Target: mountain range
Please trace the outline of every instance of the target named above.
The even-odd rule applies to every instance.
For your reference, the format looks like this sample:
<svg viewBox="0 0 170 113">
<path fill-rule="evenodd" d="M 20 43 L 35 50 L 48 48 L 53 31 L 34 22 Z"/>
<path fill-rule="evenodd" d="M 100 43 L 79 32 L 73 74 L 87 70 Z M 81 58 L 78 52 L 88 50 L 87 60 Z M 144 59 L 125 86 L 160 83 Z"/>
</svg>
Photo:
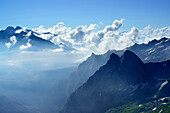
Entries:
<svg viewBox="0 0 170 113">
<path fill-rule="evenodd" d="M 34 32 L 30 30 L 24 29 L 18 26 L 15 28 L 10 26 L 5 29 L 6 30 L 1 30 L 0 33 L 0 40 L 1 38 L 0 42 L 1 46 L 0 45 L 1 50 L 13 49 L 30 50 L 35 50 L 50 49 L 54 49 L 58 47 L 58 46 L 47 40 L 41 38 L 37 36 L 36 36 Z"/>
<path fill-rule="evenodd" d="M 123 50 L 110 50 L 104 54 L 98 55 L 92 53 L 90 57 L 89 57 L 79 65 L 76 71 L 72 72 L 68 78 L 59 79 L 47 92 L 46 97 L 43 102 L 39 107 L 38 111 L 30 111 L 29 107 L 29 112 L 33 112 L 52 113 L 56 112 L 67 113 L 101 113 L 106 112 L 111 113 L 117 110 L 121 111 L 126 110 L 130 107 L 134 110 L 133 108 L 138 106 L 136 103 L 142 103 L 146 108 L 147 104 L 147 100 L 154 104 L 154 101 L 160 101 L 160 98 L 164 98 L 165 96 L 169 96 L 169 87 L 170 59 L 170 38 L 165 37 L 159 40 L 153 40 L 146 44 L 136 44 Z M 34 50 L 55 49 L 59 48 L 59 45 L 56 45 L 49 40 L 42 39 L 37 33 L 27 29 L 22 28 L 18 26 L 16 28 L 12 27 L 8 27 L 4 30 L 0 30 L 0 47 L 1 51 L 12 50 Z M 8 109 L 2 105 L 7 106 L 11 111 L 22 112 L 28 112 L 28 110 L 24 105 L 19 104 L 8 98 L 0 95 L 2 108 L 0 106 L 0 112 L 10 112 L 4 109 Z M 161 88 L 161 86 L 165 84 L 167 79 L 165 87 Z M 135 103 L 135 106 L 131 106 L 131 105 Z M 125 108 L 120 110 L 120 107 Z M 161 110 L 161 106 L 156 106 L 159 107 Z"/>
<path fill-rule="evenodd" d="M 165 37 L 159 40 L 154 40 L 150 42 L 147 44 L 136 44 L 124 50 L 118 50 L 120 51 L 113 50 L 109 50 L 109 51 L 102 55 L 95 55 L 93 52 L 92 55 L 80 64 L 75 72 L 71 73 L 70 77 L 68 79 L 60 80 L 55 84 L 47 94 L 46 100 L 44 103 L 48 102 L 48 105 L 45 104 L 46 108 L 45 112 L 58 112 L 63 106 L 67 99 L 70 95 L 73 92 L 79 87 L 85 83 L 88 79 L 90 77 L 102 66 L 106 64 L 109 59 L 111 54 L 114 53 L 120 56 L 127 50 L 129 50 L 133 52 L 138 55 L 138 56 L 142 61 L 146 63 L 149 62 L 159 62 L 163 61 L 170 60 L 170 39 Z M 153 64 L 153 66 L 149 66 L 155 68 L 154 65 L 156 64 Z M 151 69 L 149 70 L 153 70 L 153 71 L 155 70 Z"/>
<path fill-rule="evenodd" d="M 28 113 L 29 111 L 26 107 L 21 104 L 18 103 L 6 97 L 7 96 L 0 95 L 0 113 Z"/>
<path fill-rule="evenodd" d="M 159 90 L 159 88 L 163 82 L 162 79 L 169 79 L 170 77 L 170 60 L 160 63 L 149 63 L 145 64 L 141 61 L 139 57 L 132 52 L 128 50 L 120 57 L 113 53 L 112 53 L 108 62 L 97 71 L 86 82 L 71 94 L 63 108 L 60 113 L 102 113 L 106 112 L 109 108 L 114 107 L 115 107 L 134 101 L 134 100 L 142 103 L 142 102 L 148 98 L 152 98 Z M 169 88 L 165 91 L 168 92 L 163 96 L 169 96 L 170 92 Z M 153 67 L 153 66 L 157 67 L 155 71 Z M 149 69 L 152 68 L 152 70 Z"/>
</svg>

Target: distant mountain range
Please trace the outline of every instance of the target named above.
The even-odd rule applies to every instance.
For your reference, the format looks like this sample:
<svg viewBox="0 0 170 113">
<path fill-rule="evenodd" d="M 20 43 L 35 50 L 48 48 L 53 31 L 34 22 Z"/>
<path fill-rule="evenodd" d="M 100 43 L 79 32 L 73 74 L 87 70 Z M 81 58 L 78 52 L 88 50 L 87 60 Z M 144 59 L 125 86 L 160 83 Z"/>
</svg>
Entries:
<svg viewBox="0 0 170 113">
<path fill-rule="evenodd" d="M 160 63 L 149 63 L 145 64 L 141 61 L 139 57 L 132 52 L 128 50 L 126 50 L 124 54 L 120 57 L 116 54 L 112 53 L 108 62 L 97 71 L 96 71 L 94 75 L 93 75 L 80 87 L 71 94 L 63 108 L 60 113 L 102 113 L 106 112 L 110 108 L 119 106 L 130 102 L 137 101 L 142 103 L 148 99 L 153 98 L 159 91 L 161 87 L 160 87 L 163 82 L 163 78 L 165 80 L 170 78 L 170 60 Z M 170 91 L 168 86 L 168 88 L 163 89 L 167 91 L 162 91 L 160 95 L 169 96 L 170 96 Z M 166 92 L 166 94 L 164 93 L 162 92 Z M 157 68 L 152 68 L 155 67 Z"/>
<path fill-rule="evenodd" d="M 155 39 L 151 41 L 147 44 L 136 44 L 130 47 L 125 49 L 126 50 L 118 50 L 120 51 L 113 50 L 107 52 L 109 53 L 114 53 L 120 56 L 127 50 L 129 50 L 133 52 L 138 55 L 140 59 L 144 62 L 158 62 L 165 61 L 170 59 L 170 38 L 167 38 L 165 37 L 158 40 Z"/>
<path fill-rule="evenodd" d="M 33 31 L 25 28 L 21 28 L 20 26 L 14 27 L 10 26 L 5 29 L 6 30 L 1 30 L 0 33 L 0 47 L 1 51 L 14 49 L 19 50 L 17 49 L 24 50 L 34 50 L 53 49 L 61 49 L 61 47 L 65 50 L 74 50 L 74 48 L 70 47 L 68 47 L 64 44 L 54 44 L 49 37 L 49 39 L 43 39 L 43 37 L 40 37 L 44 34 L 49 34 L 48 32 L 46 33 L 42 33 L 41 35 L 36 32 Z M 111 50 L 106 53 L 107 54 L 109 55 L 114 52 L 115 53 L 119 55 L 119 56 L 123 54 L 125 50 L 130 50 L 134 52 L 145 62 L 149 61 L 150 62 L 158 61 L 169 59 L 170 53 L 165 51 L 169 51 L 170 49 L 169 45 L 170 41 L 170 38 L 165 38 L 165 37 L 159 40 L 153 40 L 147 44 L 136 44 L 130 47 L 123 50 L 117 50 L 119 51 L 113 50 Z M 167 56 L 169 58 L 163 58 Z M 163 56 L 160 56 L 161 55 Z"/>
<path fill-rule="evenodd" d="M 28 113 L 29 111 L 26 107 L 21 104 L 18 103 L 2 95 L 0 95 L 0 113 Z"/>
<path fill-rule="evenodd" d="M 73 92 L 80 86 L 86 82 L 90 76 L 91 76 L 102 66 L 106 64 L 109 59 L 111 54 L 114 53 L 120 56 L 127 50 L 129 50 L 133 52 L 138 55 L 141 60 L 146 63 L 147 62 L 159 62 L 163 61 L 170 60 L 170 39 L 165 37 L 159 40 L 154 40 L 148 43 L 149 44 L 144 44 L 138 45 L 140 44 L 135 44 L 134 46 L 130 47 L 125 50 L 115 51 L 117 50 L 111 50 L 106 53 L 102 55 L 97 55 L 93 54 L 78 66 L 77 70 L 70 75 L 69 79 L 63 80 L 59 80 L 53 88 L 48 92 L 46 102 L 52 104 L 45 105 L 46 107 L 46 112 L 56 112 L 60 109 L 61 109 L 64 104 L 69 96 Z M 153 69 L 154 67 L 155 63 L 154 65 L 153 63 Z M 62 87 L 62 91 L 61 89 Z"/>
<path fill-rule="evenodd" d="M 5 30 L 1 30 L 0 33 L 0 41 L 1 47 L 0 45 L 1 50 L 14 49 L 29 50 L 33 50 L 50 49 L 54 49 L 58 47 L 58 46 L 47 40 L 41 38 L 37 36 L 36 36 L 34 32 L 30 30 L 24 29 L 18 26 L 15 28 L 14 28 L 10 26 L 11 27 L 7 27 Z"/>
</svg>

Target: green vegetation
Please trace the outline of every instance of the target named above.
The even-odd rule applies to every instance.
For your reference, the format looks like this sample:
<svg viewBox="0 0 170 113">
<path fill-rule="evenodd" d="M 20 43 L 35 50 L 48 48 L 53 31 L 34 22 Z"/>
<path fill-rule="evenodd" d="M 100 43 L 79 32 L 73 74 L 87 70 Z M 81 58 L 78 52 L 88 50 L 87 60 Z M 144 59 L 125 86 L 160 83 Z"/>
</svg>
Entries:
<svg viewBox="0 0 170 113">
<path fill-rule="evenodd" d="M 124 105 L 114 108 L 112 108 L 105 112 L 108 113 L 170 113 L 170 98 L 166 98 L 166 100 L 169 102 L 164 102 L 164 99 L 152 100 L 152 101 L 141 104 L 136 105 L 138 104 L 136 103 L 131 103 Z"/>
<path fill-rule="evenodd" d="M 152 112 L 155 113 L 159 113 L 161 110 L 162 112 L 161 113 L 170 113 L 170 102 L 168 102 L 168 103 L 162 106 L 154 111 Z"/>
</svg>

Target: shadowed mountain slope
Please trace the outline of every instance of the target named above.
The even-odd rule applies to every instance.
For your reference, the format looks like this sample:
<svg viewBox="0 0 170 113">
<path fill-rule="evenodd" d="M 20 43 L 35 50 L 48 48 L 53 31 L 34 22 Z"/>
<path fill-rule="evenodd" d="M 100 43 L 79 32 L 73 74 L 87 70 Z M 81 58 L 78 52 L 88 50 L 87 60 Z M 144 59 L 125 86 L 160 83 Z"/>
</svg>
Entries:
<svg viewBox="0 0 170 113">
<path fill-rule="evenodd" d="M 158 83 L 162 81 L 158 81 L 159 77 L 157 79 L 153 78 L 156 76 L 155 73 L 150 73 L 152 72 L 148 70 L 148 66 L 141 61 L 138 56 L 136 56 L 133 52 L 129 51 L 125 51 L 125 53 L 120 57 L 115 54 L 111 54 L 109 61 L 97 71 L 96 71 L 94 75 L 89 78 L 87 82 L 80 87 L 74 92 L 72 93 L 67 102 L 60 113 L 102 113 L 109 109 L 111 107 L 116 107 L 123 104 L 136 100 L 142 101 L 143 99 L 154 96 L 156 93 L 160 85 Z M 170 64 L 170 60 L 165 63 Z M 158 69 L 154 71 L 160 71 L 158 67 Z M 169 73 L 167 77 L 170 77 Z"/>
</svg>

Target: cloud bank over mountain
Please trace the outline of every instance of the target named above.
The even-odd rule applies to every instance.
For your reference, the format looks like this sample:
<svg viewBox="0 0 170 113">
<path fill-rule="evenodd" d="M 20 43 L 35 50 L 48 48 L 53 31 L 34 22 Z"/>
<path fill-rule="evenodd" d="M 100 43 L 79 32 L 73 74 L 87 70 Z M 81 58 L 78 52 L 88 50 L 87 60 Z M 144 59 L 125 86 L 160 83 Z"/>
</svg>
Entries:
<svg viewBox="0 0 170 113">
<path fill-rule="evenodd" d="M 123 31 L 119 28 L 122 28 L 124 23 L 125 19 L 116 20 L 110 25 L 105 26 L 103 29 L 101 28 L 102 22 L 98 24 L 90 24 L 89 26 L 85 25 L 78 26 L 73 29 L 67 26 L 62 22 L 61 22 L 54 26 L 50 28 L 45 28 L 42 26 L 28 30 L 26 27 L 22 28 L 18 26 L 15 29 L 12 27 L 7 28 L 5 31 L 9 33 L 13 32 L 16 34 L 10 36 L 5 43 L 5 48 L 11 50 L 13 46 L 18 50 L 10 53 L 2 53 L 1 59 L 4 59 L 4 65 L 16 66 L 20 66 L 25 65 L 30 66 L 32 69 L 32 64 L 36 63 L 38 67 L 42 69 L 51 68 L 61 67 L 61 63 L 63 67 L 67 66 L 71 66 L 73 64 L 78 63 L 84 60 L 92 53 L 98 54 L 102 54 L 108 51 L 113 49 L 120 50 L 133 45 L 136 43 L 147 43 L 154 39 L 159 39 L 163 37 L 170 37 L 170 26 L 158 29 L 154 29 L 149 25 L 142 29 L 140 29 L 133 27 L 128 31 Z M 32 51 L 33 46 L 37 51 Z M 13 57 L 12 57 L 8 54 L 13 54 Z M 39 50 L 36 48 L 42 48 L 43 48 Z M 72 60 L 68 59 L 72 57 Z"/>
<path fill-rule="evenodd" d="M 74 52 L 86 52 L 103 53 L 109 50 L 110 49 L 114 49 L 119 50 L 131 46 L 135 43 L 147 43 L 152 40 L 155 39 L 159 39 L 163 37 L 169 37 L 170 35 L 170 26 L 158 29 L 153 29 L 150 25 L 141 30 L 135 27 L 132 27 L 129 31 L 123 32 L 119 30 L 123 25 L 124 19 L 120 19 L 122 20 L 116 20 L 110 25 L 105 26 L 103 30 L 98 30 L 100 27 L 100 25 L 94 24 L 78 26 L 74 29 L 72 29 L 69 27 L 65 26 L 63 22 L 58 23 L 58 24 L 53 27 L 47 29 L 42 26 L 41 27 L 32 29 L 33 31 L 37 33 L 36 35 L 43 38 L 44 39 L 49 40 L 54 43 L 58 45 L 63 49 L 61 50 L 65 50 L 65 48 L 70 49 Z"/>
</svg>

